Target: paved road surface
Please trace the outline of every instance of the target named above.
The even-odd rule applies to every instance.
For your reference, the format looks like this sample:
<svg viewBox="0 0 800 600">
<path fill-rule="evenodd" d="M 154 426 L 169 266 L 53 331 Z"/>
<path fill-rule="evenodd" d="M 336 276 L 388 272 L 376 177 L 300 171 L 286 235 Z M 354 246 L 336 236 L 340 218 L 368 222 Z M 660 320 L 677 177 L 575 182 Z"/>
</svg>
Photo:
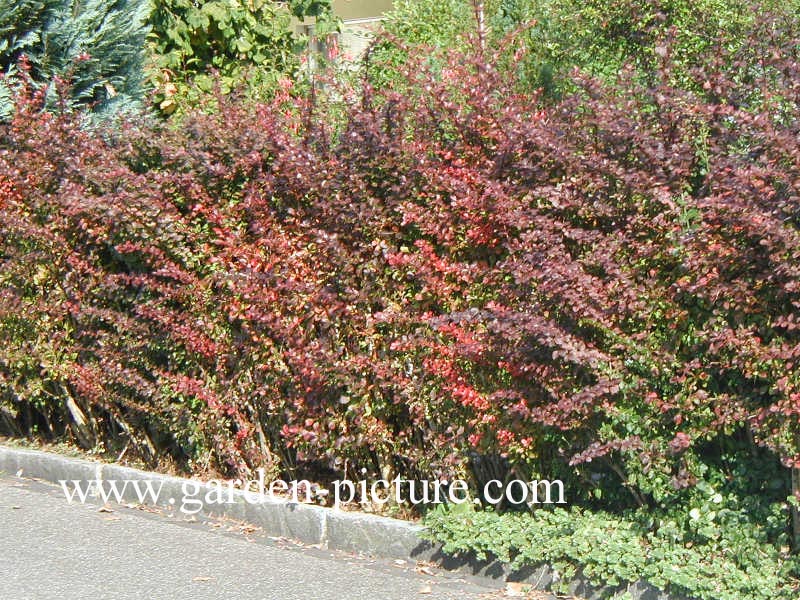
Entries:
<svg viewBox="0 0 800 600">
<path fill-rule="evenodd" d="M 175 600 L 208 598 L 262 600 L 403 600 L 412 599 L 469 600 L 498 597 L 496 591 L 448 574 L 416 572 L 415 565 L 400 565 L 295 545 L 285 540 L 275 539 L 233 521 L 187 521 L 180 513 L 176 516 L 116 505 L 109 513 L 96 504 L 68 505 L 60 488 L 39 482 L 0 475 L 0 598 L 14 600 L 90 599 L 95 600 Z"/>
</svg>

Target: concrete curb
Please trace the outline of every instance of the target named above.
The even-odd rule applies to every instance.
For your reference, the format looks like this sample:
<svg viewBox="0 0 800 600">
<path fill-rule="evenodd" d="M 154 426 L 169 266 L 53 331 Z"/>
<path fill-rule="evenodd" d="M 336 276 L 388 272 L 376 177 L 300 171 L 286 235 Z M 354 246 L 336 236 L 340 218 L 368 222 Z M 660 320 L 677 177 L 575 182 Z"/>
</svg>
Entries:
<svg viewBox="0 0 800 600">
<path fill-rule="evenodd" d="M 197 514 L 211 517 L 226 517 L 243 521 L 261 527 L 269 535 L 293 539 L 305 544 L 386 558 L 435 563 L 447 570 L 497 583 L 508 581 L 527 583 L 539 590 L 546 590 L 558 576 L 547 564 L 515 572 L 499 561 L 480 561 L 470 556 L 455 557 L 444 554 L 440 548 L 420 538 L 423 527 L 400 520 L 368 514 L 343 512 L 329 508 L 269 498 L 259 503 L 247 502 L 242 490 L 233 490 L 234 503 L 214 504 L 211 511 L 206 506 Z M 185 486 L 192 485 L 189 496 L 201 498 L 213 487 L 200 481 L 163 475 L 117 465 L 66 457 L 36 450 L 21 449 L 0 445 L 0 473 L 16 474 L 53 483 L 68 480 L 108 482 L 112 480 L 149 481 L 161 483 L 158 506 L 175 508 L 174 499 L 186 497 Z M 570 593 L 590 600 L 627 595 L 633 600 L 686 600 L 680 597 L 669 595 L 644 582 L 638 582 L 621 589 L 597 588 L 580 576 L 569 583 Z M 135 489 L 127 485 L 121 497 L 130 503 L 141 501 Z"/>
<path fill-rule="evenodd" d="M 257 503 L 247 502 L 242 490 L 233 490 L 233 503 L 206 505 L 196 514 L 212 517 L 226 517 L 244 521 L 263 528 L 268 534 L 293 539 L 303 543 L 331 549 L 362 553 L 387 558 L 427 561 L 433 557 L 436 549 L 420 538 L 421 526 L 395 519 L 368 514 L 344 512 L 313 505 L 267 498 Z M 186 496 L 185 489 L 189 489 L 192 497 L 203 498 L 214 487 L 196 480 L 174 477 L 117 465 L 66 457 L 36 450 L 20 449 L 0 445 L 0 472 L 15 474 L 21 471 L 22 476 L 58 483 L 63 480 L 94 481 L 152 481 L 160 490 L 157 504 L 163 507 L 176 508 L 171 501 Z M 127 486 L 121 495 L 122 501 L 139 502 L 140 498 L 134 488 Z"/>
</svg>

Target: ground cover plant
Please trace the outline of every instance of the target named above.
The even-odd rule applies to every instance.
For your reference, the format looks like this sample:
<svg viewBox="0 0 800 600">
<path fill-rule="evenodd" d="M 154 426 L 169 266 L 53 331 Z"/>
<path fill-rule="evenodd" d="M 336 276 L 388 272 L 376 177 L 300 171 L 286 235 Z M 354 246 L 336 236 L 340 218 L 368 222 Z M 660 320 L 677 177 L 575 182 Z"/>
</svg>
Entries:
<svg viewBox="0 0 800 600">
<path fill-rule="evenodd" d="M 800 117 L 797 19 L 766 11 L 743 28 L 747 44 L 711 44 L 694 69 L 675 57 L 682 40 L 669 27 L 652 41 L 659 48 L 646 68 L 626 60 L 615 75 L 574 70 L 556 95 L 532 86 L 524 68 L 529 38 L 511 34 L 495 45 L 475 37 L 454 48 L 408 50 L 392 75 L 402 83 L 382 88 L 369 71 L 356 84 L 331 81 L 306 93 L 285 77 L 268 103 L 212 92 L 178 120 L 144 118 L 91 127 L 77 111 L 48 111 L 45 91 L 22 77 L 11 120 L 0 125 L 0 428 L 14 435 L 73 440 L 85 447 L 137 455 L 155 464 L 167 457 L 189 470 L 245 475 L 264 465 L 285 477 L 309 468 L 347 477 L 471 477 L 477 494 L 488 476 L 563 479 L 572 512 L 538 510 L 531 514 L 443 511 L 428 516 L 432 531 L 454 551 L 478 550 L 523 564 L 544 560 L 611 584 L 644 578 L 663 588 L 703 598 L 791 598 L 797 592 L 792 475 L 800 465 L 798 372 Z M 566 542 L 545 546 L 540 540 L 563 535 Z"/>
</svg>

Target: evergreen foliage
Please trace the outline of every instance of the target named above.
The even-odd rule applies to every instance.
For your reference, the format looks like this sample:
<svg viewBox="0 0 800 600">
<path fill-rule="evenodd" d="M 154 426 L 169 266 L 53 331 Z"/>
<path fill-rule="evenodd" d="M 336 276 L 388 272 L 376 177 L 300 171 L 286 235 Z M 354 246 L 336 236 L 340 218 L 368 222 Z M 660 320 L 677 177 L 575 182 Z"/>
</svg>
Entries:
<svg viewBox="0 0 800 600">
<path fill-rule="evenodd" d="M 0 111 L 8 112 L 10 104 L 3 100 L 18 71 L 19 61 L 25 56 L 29 75 L 34 84 L 54 90 L 57 79 L 69 80 L 71 87 L 69 102 L 74 107 L 89 106 L 100 112 L 130 107 L 140 100 L 145 37 L 147 32 L 146 23 L 150 8 L 146 0 L 118 0 L 110 2 L 99 0 L 0 0 L 0 69 L 5 75 L 5 95 L 0 89 Z"/>
</svg>

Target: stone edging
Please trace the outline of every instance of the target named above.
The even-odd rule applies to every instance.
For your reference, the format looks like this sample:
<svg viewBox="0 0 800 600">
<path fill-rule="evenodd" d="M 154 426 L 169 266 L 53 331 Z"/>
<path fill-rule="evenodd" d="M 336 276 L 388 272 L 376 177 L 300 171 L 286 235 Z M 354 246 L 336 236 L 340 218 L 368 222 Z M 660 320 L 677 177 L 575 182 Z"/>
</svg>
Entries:
<svg viewBox="0 0 800 600">
<path fill-rule="evenodd" d="M 377 557 L 434 563 L 445 569 L 495 582 L 516 581 L 530 584 L 536 589 L 547 589 L 557 574 L 547 565 L 512 573 L 508 566 L 496 561 L 479 561 L 473 557 L 454 557 L 446 555 L 437 547 L 421 539 L 422 526 L 395 519 L 368 514 L 345 512 L 318 506 L 268 498 L 257 504 L 245 502 L 243 492 L 234 489 L 235 504 L 214 505 L 214 510 L 204 510 L 199 513 L 208 516 L 225 517 L 243 521 L 262 528 L 268 535 L 287 538 L 333 550 L 361 553 Z M 66 457 L 41 451 L 14 448 L 0 445 L 0 471 L 14 475 L 21 471 L 23 476 L 57 483 L 61 480 L 97 481 L 118 480 L 150 480 L 162 483 L 159 505 L 171 507 L 168 498 L 182 498 L 184 485 L 188 480 L 111 464 Z M 616 592 L 621 596 L 626 592 L 632 600 L 684 600 L 660 591 L 645 582 L 638 582 Z M 601 599 L 602 591 L 581 578 L 577 578 L 569 585 L 571 593 L 592 600 Z M 133 503 L 140 500 L 128 485 L 122 498 Z M 200 493 L 204 494 L 212 487 L 200 483 Z"/>
</svg>

